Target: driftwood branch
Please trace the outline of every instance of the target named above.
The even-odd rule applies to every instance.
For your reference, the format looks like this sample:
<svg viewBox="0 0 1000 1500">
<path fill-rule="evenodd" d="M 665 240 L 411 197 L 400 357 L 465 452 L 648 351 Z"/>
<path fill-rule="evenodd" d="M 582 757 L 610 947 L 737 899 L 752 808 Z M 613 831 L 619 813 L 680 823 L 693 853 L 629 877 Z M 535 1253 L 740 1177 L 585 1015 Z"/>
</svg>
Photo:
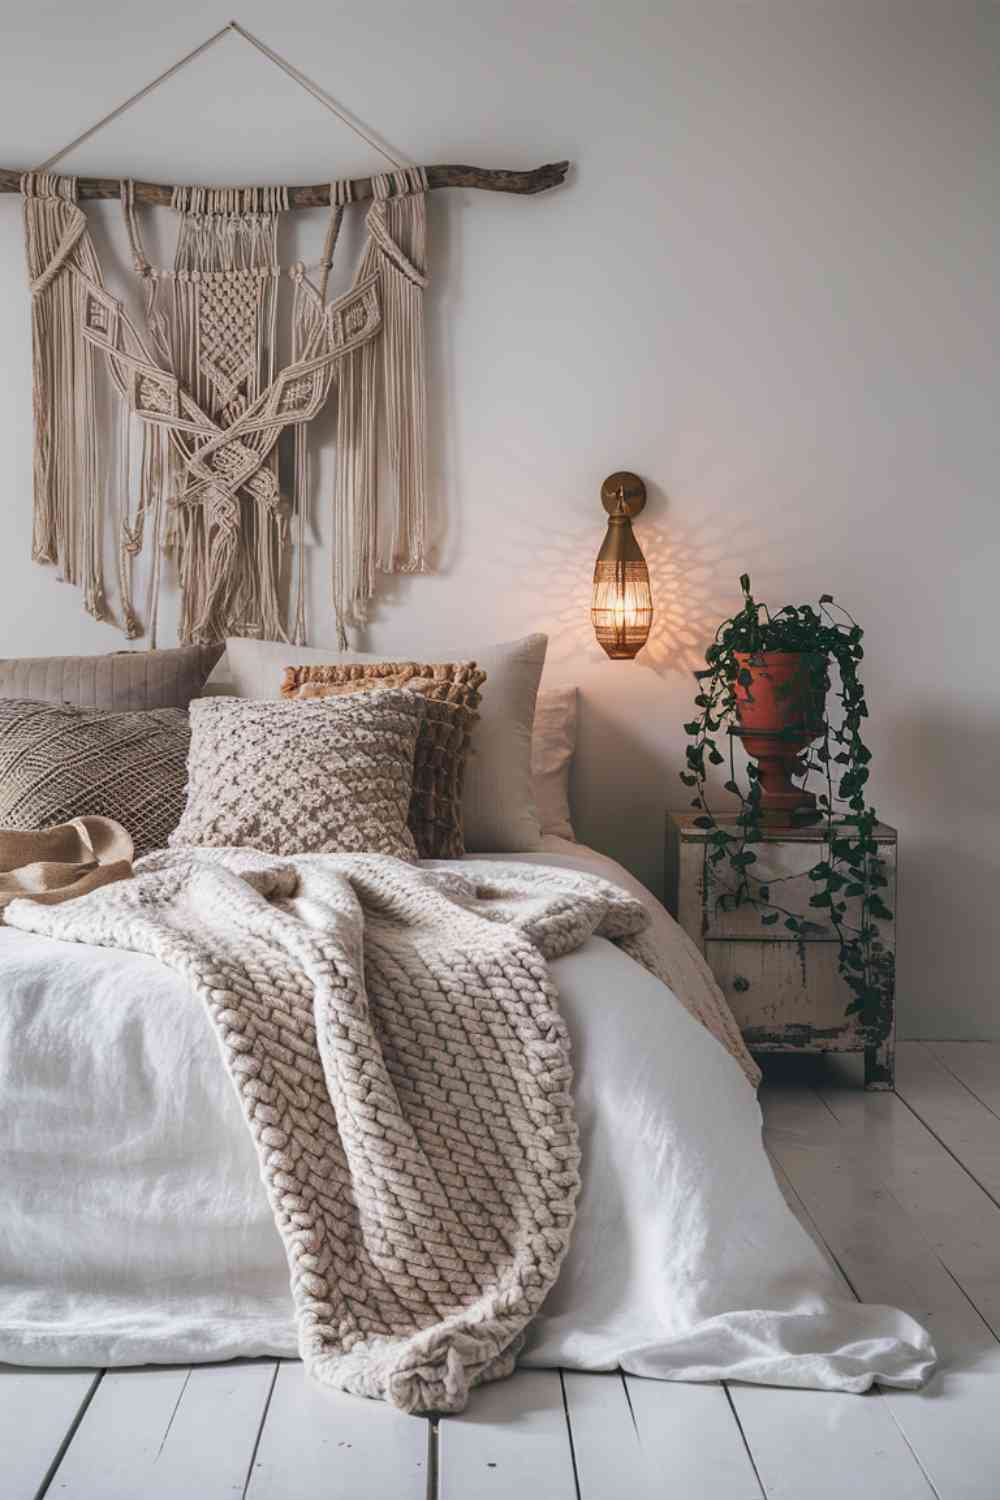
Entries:
<svg viewBox="0 0 1000 1500">
<path fill-rule="evenodd" d="M 524 171 L 510 171 L 502 169 L 487 169 L 464 165 L 439 165 L 426 168 L 429 188 L 462 187 L 525 195 L 538 193 L 562 184 L 570 163 L 563 161 Z M 114 178 L 79 177 L 77 181 L 79 199 L 118 199 L 122 180 Z M 290 208 L 306 208 L 327 205 L 330 201 L 330 188 L 328 182 L 316 185 L 290 187 L 288 191 Z M 135 181 L 134 190 L 136 202 L 170 206 L 173 186 Z M 22 173 L 19 169 L 0 169 L 0 193 L 19 193 Z M 356 201 L 373 197 L 371 177 L 352 179 L 353 196 Z"/>
</svg>

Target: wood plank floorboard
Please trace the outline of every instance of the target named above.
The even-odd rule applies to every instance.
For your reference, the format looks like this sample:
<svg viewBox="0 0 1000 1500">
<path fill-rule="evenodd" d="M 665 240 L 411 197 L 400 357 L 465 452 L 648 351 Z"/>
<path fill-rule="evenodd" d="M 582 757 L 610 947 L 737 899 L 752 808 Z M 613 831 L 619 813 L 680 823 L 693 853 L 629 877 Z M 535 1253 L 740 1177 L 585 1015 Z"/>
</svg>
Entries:
<svg viewBox="0 0 1000 1500">
<path fill-rule="evenodd" d="M 632 1500 L 662 1500 L 665 1473 L 678 1496 L 698 1496 L 702 1500 L 761 1500 L 762 1491 L 723 1386 L 672 1383 L 615 1374 L 595 1375 L 566 1371 L 563 1380 L 580 1496 L 585 1500 L 591 1497 L 628 1497 Z"/>
<path fill-rule="evenodd" d="M 926 1392 L 883 1391 L 863 1397 L 749 1386 L 689 1385 L 610 1375 L 531 1370 L 474 1392 L 466 1413 L 434 1423 L 310 1384 L 295 1360 L 100 1372 L 0 1369 L 0 1500 L 347 1500 L 680 1500 L 998 1500 L 1000 1482 L 1000 1044 L 901 1043 L 897 1094 L 860 1092 L 852 1065 L 835 1060 L 797 1075 L 785 1065 L 761 1092 L 768 1142 L 781 1189 L 845 1281 L 845 1294 L 903 1307 L 930 1329 L 943 1364 Z"/>
<path fill-rule="evenodd" d="M 28 1369 L 0 1366 L 0 1490 L 5 1500 L 32 1500 L 43 1488 L 92 1397 L 100 1378 L 100 1371 Z"/>
<path fill-rule="evenodd" d="M 835 1392 L 779 1389 L 772 1387 L 731 1385 L 731 1396 L 768 1500 L 924 1500 L 935 1500 L 935 1493 L 880 1393 L 858 1396 Z"/>
<path fill-rule="evenodd" d="M 901 1097 L 890 1093 L 864 1093 L 853 1088 L 833 1087 L 819 1090 L 819 1096 L 853 1143 L 876 1160 L 879 1178 L 909 1216 L 996 1336 L 1000 1337 L 1000 1208 L 909 1106 L 908 1078 L 911 1069 L 908 1060 L 900 1079 Z"/>
<path fill-rule="evenodd" d="M 640 1445 L 646 1459 L 647 1472 L 656 1479 L 649 1493 L 660 1500 L 664 1491 L 664 1476 L 670 1475 L 670 1484 L 677 1495 L 713 1500 L 759 1500 L 763 1492 L 753 1462 L 726 1391 L 722 1385 L 673 1383 L 628 1376 L 625 1380 Z M 579 1380 L 590 1380 L 590 1376 L 575 1376 Z"/>
<path fill-rule="evenodd" d="M 931 1042 L 921 1044 L 941 1063 L 983 1104 L 1000 1118 L 1000 1043 L 942 1042 Z"/>
<path fill-rule="evenodd" d="M 882 1398 L 940 1500 L 993 1500 L 1000 1491 L 1000 1426 L 993 1415 L 1000 1409 L 1000 1344 L 961 1286 L 944 1264 L 917 1221 L 898 1201 L 885 1181 L 878 1151 L 850 1133 L 812 1089 L 775 1089 L 763 1094 L 769 1146 L 855 1291 L 863 1300 L 902 1307 L 930 1330 L 943 1365 L 924 1392 L 885 1391 Z"/>
<path fill-rule="evenodd" d="M 145 1500 L 221 1500 L 243 1492 L 275 1374 L 275 1362 L 266 1360 L 181 1367 L 147 1367 L 106 1372 L 54 1476 L 48 1495 L 64 1500 Z"/>
<path fill-rule="evenodd" d="M 308 1379 L 299 1361 L 281 1361 L 246 1491 L 246 1500 L 426 1500 L 429 1456 L 429 1422 L 375 1402 L 319 1386 Z"/>
<path fill-rule="evenodd" d="M 562 1384 L 558 1371 L 521 1371 L 512 1378 L 474 1389 L 465 1412 L 455 1417 L 442 1418 L 438 1428 L 439 1500 L 534 1500 L 578 1500 L 573 1455 Z"/>
<path fill-rule="evenodd" d="M 899 1047 L 897 1057 L 897 1091 L 923 1123 L 993 1198 L 1000 1205 L 1000 1118 L 961 1083 L 931 1051 L 919 1043 L 904 1043 Z"/>
</svg>

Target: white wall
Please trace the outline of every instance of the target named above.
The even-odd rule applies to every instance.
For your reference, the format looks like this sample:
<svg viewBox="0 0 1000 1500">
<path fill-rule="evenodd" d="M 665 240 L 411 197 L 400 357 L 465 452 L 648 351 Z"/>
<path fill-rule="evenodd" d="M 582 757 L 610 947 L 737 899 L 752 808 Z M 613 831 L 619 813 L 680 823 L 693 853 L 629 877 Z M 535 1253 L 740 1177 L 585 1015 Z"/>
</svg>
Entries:
<svg viewBox="0 0 1000 1500">
<path fill-rule="evenodd" d="M 1000 555 L 998 509 L 995 69 L 998 9 L 972 0 L 666 0 L 663 5 L 425 0 L 419 5 L 242 0 L 238 16 L 415 159 L 523 167 L 566 156 L 576 165 L 565 189 L 530 200 L 463 191 L 433 195 L 434 468 L 445 535 L 438 577 L 389 581 L 365 645 L 404 649 L 419 637 L 489 640 L 541 628 L 552 634 L 550 681 L 580 684 L 583 710 L 576 798 L 580 833 L 660 886 L 663 808 L 685 804 L 677 777 L 697 658 L 748 569 L 760 594 L 779 604 L 835 592 L 866 626 L 877 807 L 902 833 L 900 1023 L 907 1034 L 999 1037 L 1000 706 L 994 600 Z M 71 158 L 67 168 L 179 181 L 313 181 L 370 169 L 373 154 L 247 45 L 232 37 Z M 227 19 L 189 1 L 4 3 L 0 111 L 3 164 L 30 166 Z M 114 650 L 119 637 L 84 617 L 73 592 L 30 562 L 29 322 L 16 198 L 0 199 L 0 340 L 8 376 L 0 432 L 8 473 L 0 544 L 0 614 L 4 654 Z M 602 533 L 599 482 L 619 466 L 646 476 L 651 500 L 638 532 L 652 566 L 657 612 L 652 644 L 636 664 L 608 663 L 594 645 L 588 621 L 588 576 Z M 332 639 L 325 600 L 313 615 L 312 640 Z M 321 595 L 325 558 L 315 550 L 314 597 Z"/>
</svg>

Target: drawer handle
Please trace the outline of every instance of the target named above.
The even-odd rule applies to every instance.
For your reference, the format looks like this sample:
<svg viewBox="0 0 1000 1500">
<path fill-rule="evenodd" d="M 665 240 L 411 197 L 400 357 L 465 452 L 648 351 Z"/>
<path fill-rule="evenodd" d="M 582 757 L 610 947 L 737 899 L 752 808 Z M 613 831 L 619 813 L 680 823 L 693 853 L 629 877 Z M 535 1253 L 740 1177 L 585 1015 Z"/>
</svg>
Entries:
<svg viewBox="0 0 1000 1500">
<path fill-rule="evenodd" d="M 749 980 L 745 977 L 741 975 L 736 975 L 732 981 L 733 989 L 739 993 L 745 993 L 750 989 L 751 985 Z"/>
</svg>

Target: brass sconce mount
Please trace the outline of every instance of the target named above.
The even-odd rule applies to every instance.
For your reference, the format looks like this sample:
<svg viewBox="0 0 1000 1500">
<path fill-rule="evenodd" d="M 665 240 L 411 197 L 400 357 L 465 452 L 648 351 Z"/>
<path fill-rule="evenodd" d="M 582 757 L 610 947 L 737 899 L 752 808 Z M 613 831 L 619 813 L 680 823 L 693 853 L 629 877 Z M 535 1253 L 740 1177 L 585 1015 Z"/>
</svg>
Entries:
<svg viewBox="0 0 1000 1500">
<path fill-rule="evenodd" d="M 646 503 L 646 487 L 641 478 L 635 474 L 627 471 L 619 471 L 609 476 L 603 483 L 601 489 L 601 498 L 604 509 L 610 515 L 623 512 L 632 520 L 643 511 Z"/>
</svg>

